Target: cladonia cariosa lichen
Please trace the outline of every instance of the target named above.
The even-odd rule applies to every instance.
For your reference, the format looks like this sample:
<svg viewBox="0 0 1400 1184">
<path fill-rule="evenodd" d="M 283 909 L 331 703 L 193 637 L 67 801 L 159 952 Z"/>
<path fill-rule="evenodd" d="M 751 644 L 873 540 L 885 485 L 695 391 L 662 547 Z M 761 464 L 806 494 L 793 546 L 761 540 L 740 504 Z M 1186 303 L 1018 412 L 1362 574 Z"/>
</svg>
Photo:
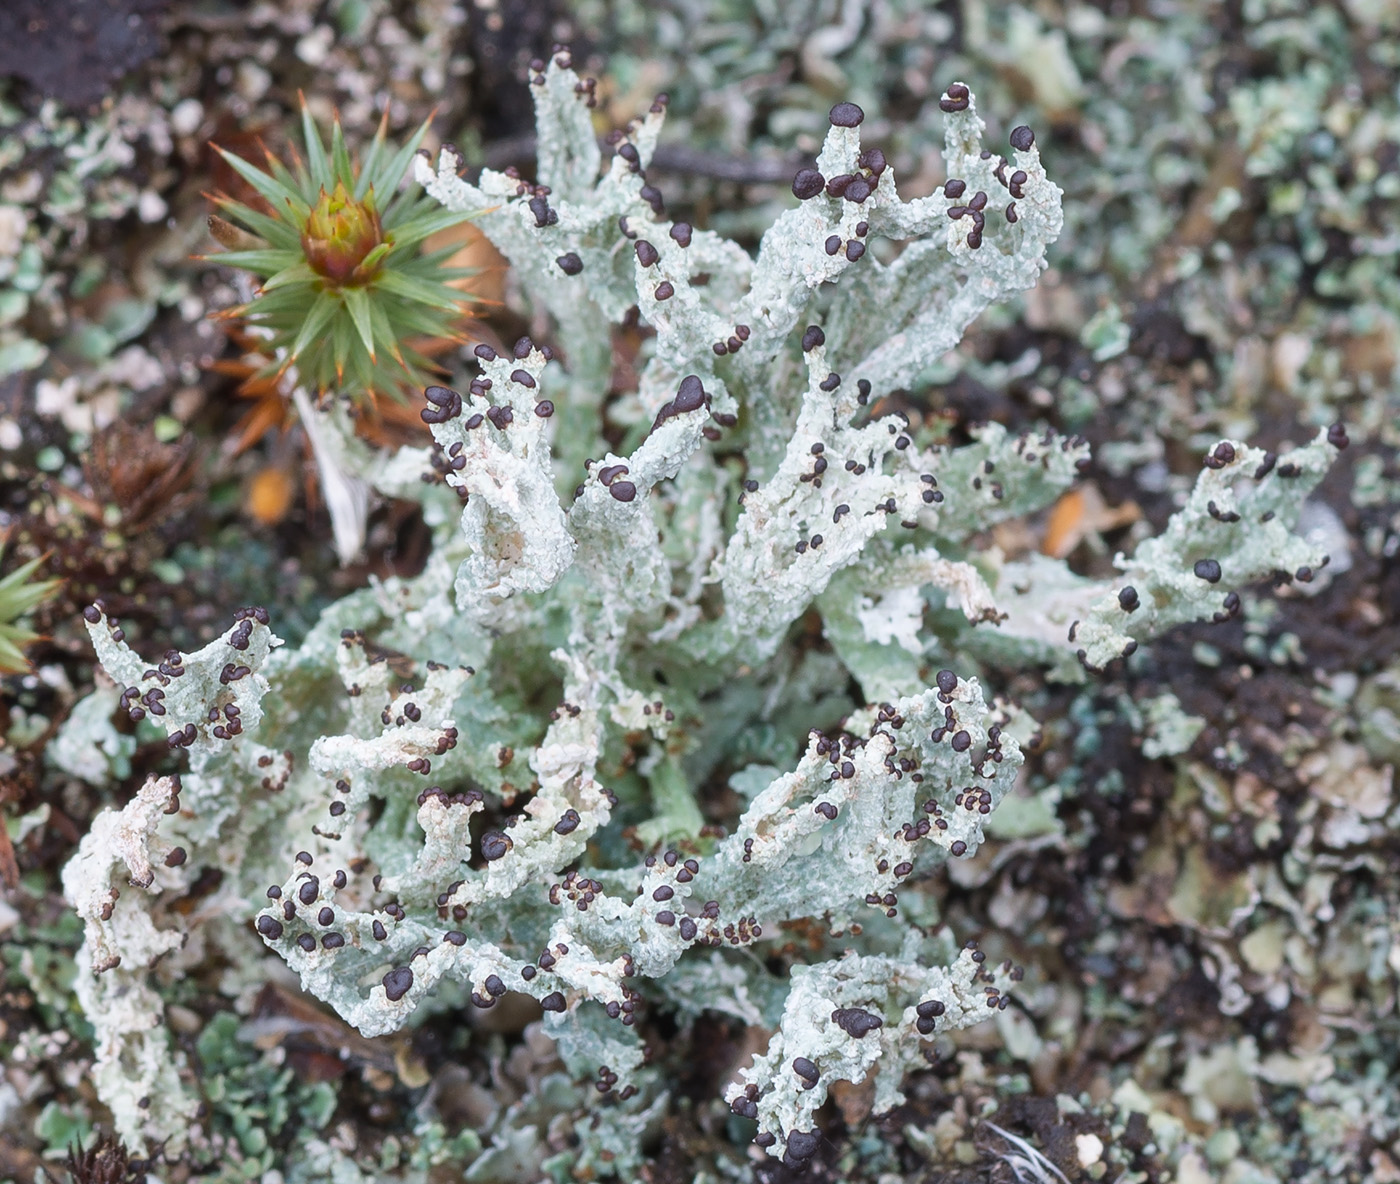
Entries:
<svg viewBox="0 0 1400 1184">
<path fill-rule="evenodd" d="M 1280 459 L 1225 441 L 1164 533 L 1121 561 L 1122 581 L 1087 581 L 1050 558 L 1006 561 L 985 542 L 992 526 L 1042 509 L 1073 484 L 1087 446 L 1048 431 L 1017 436 L 992 423 L 955 448 L 917 431 L 884 397 L 913 385 L 987 307 L 1033 285 L 1061 225 L 1060 191 L 1046 176 L 1030 128 L 1012 130 L 1008 157 L 989 150 L 967 86 L 945 91 L 947 183 L 930 196 L 903 201 L 882 151 L 862 143 L 860 108 L 837 103 L 821 152 L 753 256 L 716 233 L 669 220 L 645 173 L 665 118 L 662 100 L 600 153 L 580 80 L 562 54 L 536 75 L 539 183 L 488 170 L 468 184 L 452 151 L 417 163 L 418 181 L 449 209 L 474 209 L 553 336 L 500 353 L 481 345 L 467 390 L 428 387 L 424 412 L 435 447 L 402 451 L 364 476 L 405 489 L 404 473 L 434 471 L 461 505 L 421 577 L 386 580 L 334 604 L 300 647 L 277 649 L 269 613 L 252 609 L 200 653 L 143 662 L 98 606 L 88 612 L 93 641 L 127 708 L 189 754 L 174 814 L 129 808 L 101 821 L 68 872 L 68 892 L 88 922 L 93 973 L 129 975 L 142 1015 L 111 1015 L 91 982 L 82 995 L 100 1029 L 139 1054 L 105 1061 L 99 1085 L 132 1144 L 182 1135 L 191 1098 L 165 1061 L 159 1098 L 144 1110 L 118 1104 L 165 1048 L 158 998 L 140 976 L 169 934 L 92 912 L 123 866 L 139 879 L 145 851 L 180 845 L 187 872 L 214 866 L 224 875 L 214 914 L 256 933 L 312 993 L 369 1036 L 391 1032 L 445 999 L 487 1010 L 510 992 L 533 996 L 572 1073 L 598 1081 L 601 1105 L 635 1115 L 666 1097 L 635 1030 L 648 1010 L 719 1011 L 772 1031 L 766 1052 L 739 1069 L 724 1096 L 770 1152 L 798 1164 L 816 1149 L 815 1112 L 834 1083 L 876 1077 L 875 1108 L 889 1110 L 928 1039 L 1003 1009 L 1018 974 L 940 926 L 931 872 L 977 853 L 985 822 L 1016 781 L 1027 720 L 987 694 L 996 663 L 1097 668 L 1177 623 L 1236 612 L 1239 587 L 1281 568 L 1302 580 L 1325 560 L 1290 532 L 1299 506 L 1346 438 L 1335 431 Z M 634 391 L 613 398 L 609 330 L 634 308 L 648 330 Z M 127 891 L 119 919 L 149 899 Z"/>
</svg>

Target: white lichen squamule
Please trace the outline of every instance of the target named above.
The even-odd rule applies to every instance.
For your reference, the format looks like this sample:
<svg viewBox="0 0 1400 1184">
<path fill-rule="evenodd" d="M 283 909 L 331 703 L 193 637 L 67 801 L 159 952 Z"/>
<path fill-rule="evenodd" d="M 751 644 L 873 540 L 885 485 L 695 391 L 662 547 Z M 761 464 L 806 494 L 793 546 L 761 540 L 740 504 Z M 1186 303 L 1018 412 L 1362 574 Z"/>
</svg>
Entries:
<svg viewBox="0 0 1400 1184">
<path fill-rule="evenodd" d="M 164 1023 L 164 1002 L 148 978 L 150 967 L 162 956 L 181 947 L 186 935 L 178 929 L 157 927 L 150 901 L 163 892 L 187 888 L 186 853 L 155 834 L 163 818 L 178 809 L 178 780 L 152 776 L 123 809 L 102 811 L 62 873 L 65 895 L 85 924 L 85 942 L 76 959 L 75 994 L 94 1027 L 94 1082 L 124 1137 L 134 1143 L 160 1140 L 188 1127 L 199 1103 L 181 1080 L 181 1066 Z"/>
<path fill-rule="evenodd" d="M 1289 531 L 1300 503 L 1345 437 L 1335 431 L 1261 474 L 1264 458 L 1241 444 L 1217 447 L 1196 493 L 1163 535 L 1120 563 L 1143 608 L 1130 613 L 1119 586 L 1082 580 L 1053 560 L 1013 564 L 973 549 L 981 531 L 1044 507 L 1073 483 L 1088 454 L 1082 441 L 985 425 L 962 448 L 922 447 L 907 420 L 876 405 L 947 351 L 986 307 L 1032 285 L 1061 226 L 1060 191 L 1046 177 L 1029 128 L 1014 129 L 1010 159 L 985 150 L 970 91 L 959 83 L 946 91 L 948 182 L 938 194 L 904 203 L 882 152 L 861 144 L 859 107 L 837 103 L 819 160 L 793 179 L 798 205 L 780 216 L 753 258 L 717 234 L 670 220 L 645 171 L 664 120 L 664 101 L 617 138 L 605 167 L 586 106 L 591 92 L 560 55 L 535 77 L 541 183 L 487 170 L 470 186 L 451 151 L 416 166 L 427 191 L 452 208 L 490 208 L 479 221 L 557 334 L 552 344 L 476 349 L 480 370 L 464 394 L 443 386 L 425 391 L 439 484 L 422 496 L 462 506 L 421 576 L 379 584 L 334 604 L 299 648 L 277 651 L 263 610 L 251 610 L 205 651 L 147 667 L 96 607 L 88 614 L 98 655 L 134 709 L 190 753 L 180 812 L 144 843 L 179 837 L 192 870 L 214 866 L 224 875 L 220 904 L 299 974 L 303 987 L 369 1035 L 398 1030 L 447 981 L 483 1010 L 511 992 L 534 996 L 568 1066 L 632 1121 L 666 1096 L 633 1031 L 643 1009 L 717 1010 L 772 1029 L 771 1043 L 724 1095 L 771 1152 L 798 1163 L 815 1151 L 814 1111 L 833 1082 L 876 1074 L 876 1110 L 888 1110 L 927 1038 L 1000 1010 L 1018 973 L 904 918 L 900 895 L 926 895 L 929 873 L 946 860 L 972 858 L 1021 764 L 1018 713 L 984 697 L 986 674 L 950 668 L 988 654 L 1004 665 L 1097 666 L 1175 623 L 1230 611 L 1223 584 L 1320 563 Z M 602 410 L 613 377 L 607 330 L 635 305 L 654 332 L 632 409 L 605 440 Z M 181 1109 L 134 1114 L 117 1065 L 99 1083 L 133 1144 L 179 1134 Z M 785 981 L 748 956 L 793 922 L 830 935 Z M 748 775 L 750 804 L 725 835 L 703 825 L 700 801 L 712 777 Z M 126 937 L 89 916 L 106 871 L 72 881 L 95 944 L 127 964 Z M 619 850 L 619 812 L 653 854 L 591 861 L 590 852 Z M 158 996 L 147 986 L 142 1058 L 163 1050 Z M 398 490 L 428 452 L 407 450 L 374 470 Z M 150 934 L 132 936 L 131 976 L 141 980 Z M 801 621 L 815 608 L 827 645 L 807 644 Z M 636 1147 L 612 1162 L 619 1174 L 635 1168 Z M 1075 605 L 1076 641 L 1058 618 Z M 935 635 L 926 615 L 952 606 Z M 869 706 L 845 699 L 853 677 Z"/>
</svg>

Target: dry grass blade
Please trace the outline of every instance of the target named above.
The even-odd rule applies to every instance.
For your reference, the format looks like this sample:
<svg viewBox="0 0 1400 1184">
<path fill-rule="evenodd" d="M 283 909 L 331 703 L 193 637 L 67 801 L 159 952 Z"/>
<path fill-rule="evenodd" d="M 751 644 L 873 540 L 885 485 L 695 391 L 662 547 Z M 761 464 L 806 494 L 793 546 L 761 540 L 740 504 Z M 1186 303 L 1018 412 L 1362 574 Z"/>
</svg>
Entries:
<svg viewBox="0 0 1400 1184">
<path fill-rule="evenodd" d="M 988 1121 L 984 1121 L 983 1126 L 990 1129 L 1011 1145 L 1014 1151 L 991 1152 L 1011 1169 L 1018 1184 L 1054 1184 L 1055 1180 L 1062 1184 L 1070 1184 L 1068 1178 L 1048 1159 L 1025 1140 Z"/>
</svg>

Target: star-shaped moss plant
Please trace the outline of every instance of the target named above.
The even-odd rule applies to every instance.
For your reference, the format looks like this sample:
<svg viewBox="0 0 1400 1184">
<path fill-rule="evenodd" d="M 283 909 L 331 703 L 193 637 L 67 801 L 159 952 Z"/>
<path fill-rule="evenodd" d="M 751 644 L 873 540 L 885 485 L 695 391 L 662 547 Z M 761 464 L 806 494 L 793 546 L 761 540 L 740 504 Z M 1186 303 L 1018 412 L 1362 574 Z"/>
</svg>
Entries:
<svg viewBox="0 0 1400 1184">
<path fill-rule="evenodd" d="M 253 205 L 220 193 L 212 197 L 223 215 L 210 216 L 210 232 L 229 250 L 206 258 L 254 273 L 261 281 L 255 297 L 225 314 L 270 331 L 268 377 L 295 365 L 300 383 L 315 394 L 335 390 L 355 397 L 385 395 L 396 398 L 430 380 L 434 367 L 424 350 L 433 342 L 452 337 L 473 299 L 451 283 L 472 273 L 445 265 L 457 245 L 425 252 L 423 242 L 435 233 L 472 218 L 472 213 L 446 211 L 414 185 L 397 188 L 427 131 L 428 120 L 396 151 L 387 142 L 387 117 L 358 163 L 349 152 L 337 117 L 328 151 L 303 99 L 302 114 L 305 160 L 293 152 L 291 168 L 267 152 L 265 170 L 219 148 L 224 160 L 258 195 Z"/>
</svg>

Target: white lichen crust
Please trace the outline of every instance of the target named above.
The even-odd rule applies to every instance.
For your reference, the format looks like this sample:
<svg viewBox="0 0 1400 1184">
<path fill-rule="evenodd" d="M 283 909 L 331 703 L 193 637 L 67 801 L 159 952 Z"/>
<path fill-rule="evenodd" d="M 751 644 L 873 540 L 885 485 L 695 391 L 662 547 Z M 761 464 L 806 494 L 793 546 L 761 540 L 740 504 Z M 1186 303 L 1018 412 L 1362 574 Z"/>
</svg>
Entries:
<svg viewBox="0 0 1400 1184">
<path fill-rule="evenodd" d="M 884 1114 L 905 1100 L 898 1086 L 904 1075 L 922 1061 L 924 1039 L 979 1023 L 1007 1004 L 1006 988 L 1020 976 L 1008 962 L 989 969 L 975 942 L 970 942 L 947 967 L 927 967 L 918 934 L 908 933 L 900 957 L 861 955 L 851 951 L 840 959 L 813 966 L 795 967 L 780 1024 L 763 1055 L 755 1056 L 724 1097 L 736 1114 L 758 1120 L 760 1142 L 792 1164 L 807 1158 L 816 1135 L 815 1117 L 835 1081 L 862 1082 L 870 1073 L 876 1073 L 873 1113 Z"/>
<path fill-rule="evenodd" d="M 859 108 L 837 103 L 819 159 L 793 181 L 798 202 L 765 233 L 756 259 L 719 235 L 670 220 L 645 173 L 665 116 L 661 100 L 600 154 L 582 83 L 560 55 L 535 76 L 540 183 L 487 169 L 469 185 L 453 152 L 417 164 L 420 182 L 449 208 L 474 210 L 555 338 L 475 351 L 481 368 L 464 392 L 429 386 L 422 414 L 435 441 L 374 468 L 400 494 L 428 461 L 439 541 L 421 576 L 381 581 L 332 605 L 300 646 L 279 651 L 265 611 L 252 608 L 199 653 L 143 663 L 97 607 L 87 613 L 98 655 L 142 729 L 158 723 L 187 762 L 178 814 L 157 817 L 135 802 L 71 864 L 70 897 L 87 919 L 94 967 L 123 959 L 79 992 L 100 1030 L 123 1040 L 134 1022 L 93 984 L 127 973 L 146 1026 L 160 1021 L 143 969 L 172 936 L 152 926 L 131 890 L 102 918 L 114 871 L 133 876 L 178 840 L 188 874 L 215 867 L 223 881 L 201 914 L 248 925 L 324 1001 L 367 1036 L 394 1032 L 425 1006 L 493 1007 L 507 992 L 533 995 L 574 1077 L 594 1079 L 608 1116 L 585 1137 L 578 1164 L 605 1162 L 657 1116 L 666 1095 L 633 1030 L 642 1010 L 718 1011 L 773 1032 L 768 1048 L 726 1092 L 735 1112 L 757 1120 L 759 1144 L 797 1164 L 814 1151 L 813 1115 L 834 1082 L 876 1075 L 876 1109 L 889 1109 L 925 1038 L 1000 1010 L 1017 972 L 914 922 L 937 916 L 933 870 L 977 855 L 985 824 L 1016 782 L 1025 717 L 984 694 L 983 655 L 1084 673 L 1180 622 L 1231 611 L 1226 591 L 1279 569 L 1302 581 L 1322 560 L 1291 533 L 1299 506 L 1340 444 L 1332 433 L 1261 473 L 1265 455 L 1240 443 L 1217 446 L 1193 496 L 1161 539 L 1143 543 L 1110 588 L 1047 558 L 1010 562 L 984 543 L 991 528 L 1042 509 L 1074 484 L 1088 455 L 1082 440 L 981 425 L 961 447 L 937 445 L 880 397 L 915 384 L 987 307 L 1033 285 L 1061 224 L 1060 191 L 1045 175 L 1029 128 L 1015 129 L 1009 159 L 985 149 L 971 93 L 959 83 L 946 92 L 948 185 L 930 197 L 903 202 L 881 151 L 861 144 Z M 152 1028 L 131 1062 L 106 1058 L 99 1085 L 128 1139 L 161 1137 L 184 1103 L 168 1061 L 161 1106 L 138 1115 L 127 1106 L 162 1043 Z M 647 330 L 634 390 L 617 394 L 609 327 L 636 311 Z M 809 959 L 775 975 L 764 960 L 801 926 Z M 718 827 L 701 812 L 733 790 L 744 802 Z"/>
<path fill-rule="evenodd" d="M 1225 621 L 1241 612 L 1240 589 L 1265 579 L 1308 584 L 1330 562 L 1327 554 L 1295 532 L 1301 509 L 1347 440 L 1336 428 L 1320 429 L 1312 443 L 1278 456 L 1238 441 L 1219 441 L 1212 449 L 1185 505 L 1171 516 L 1163 533 L 1140 544 L 1131 558 L 1115 557 L 1121 576 L 1110 581 L 1086 579 L 1043 557 L 1002 565 L 992 595 L 1006 617 L 1000 631 L 1004 639 L 1032 644 L 1047 661 L 1071 656 L 1088 669 L 1099 669 L 1176 625 L 1194 621 Z"/>
<path fill-rule="evenodd" d="M 1282 581 L 1310 582 L 1329 561 L 1329 556 L 1294 532 L 1302 505 L 1325 475 L 1340 448 L 1329 440 L 1329 429 L 1320 429 L 1313 443 L 1278 456 L 1238 441 L 1221 441 L 1212 450 L 1185 506 L 1172 516 L 1162 534 L 1140 544 L 1130 561 L 1116 557 L 1123 579 L 1110 593 L 1095 600 L 1075 634 L 1085 662 L 1100 667 L 1128 647 L 1186 621 L 1226 619 L 1240 612 L 1239 589 L 1276 573 Z M 1120 600 L 1121 589 L 1131 587 L 1135 593 L 1131 612 Z"/>
<path fill-rule="evenodd" d="M 183 1145 L 199 1101 L 180 1076 L 183 1059 L 176 1054 L 164 1023 L 164 1001 L 149 981 L 148 970 L 159 958 L 182 945 L 185 935 L 178 929 L 157 927 L 149 901 L 153 895 L 188 887 L 185 870 L 169 858 L 176 849 L 155 835 L 163 816 L 178 808 L 178 781 L 152 776 L 123 809 L 101 812 L 62 873 L 65 895 L 85 924 L 85 941 L 76 958 L 78 971 L 73 985 L 79 1001 L 94 1027 L 94 1082 L 124 1140 L 134 1149 L 168 1141 L 172 1151 Z"/>
</svg>

